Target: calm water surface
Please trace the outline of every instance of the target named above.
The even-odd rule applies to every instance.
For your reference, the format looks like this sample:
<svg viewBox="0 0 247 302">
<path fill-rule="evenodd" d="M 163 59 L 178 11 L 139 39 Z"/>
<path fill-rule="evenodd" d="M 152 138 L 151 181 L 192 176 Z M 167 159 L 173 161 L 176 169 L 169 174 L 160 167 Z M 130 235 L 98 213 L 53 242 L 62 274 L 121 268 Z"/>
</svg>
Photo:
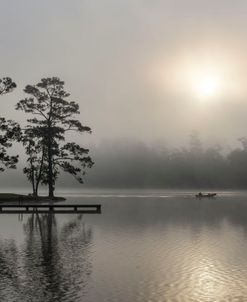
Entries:
<svg viewBox="0 0 247 302">
<path fill-rule="evenodd" d="M 102 196 L 95 194 L 69 196 L 67 202 L 102 203 L 102 215 L 27 215 L 0 215 L 0 301 L 46 302 L 57 301 L 113 302 L 178 301 L 193 301 L 197 302 L 230 301 L 239 302 L 247 301 L 247 194 L 224 193 L 219 198 L 198 200 L 189 194 L 143 194 L 122 195 L 106 194 Z"/>
</svg>

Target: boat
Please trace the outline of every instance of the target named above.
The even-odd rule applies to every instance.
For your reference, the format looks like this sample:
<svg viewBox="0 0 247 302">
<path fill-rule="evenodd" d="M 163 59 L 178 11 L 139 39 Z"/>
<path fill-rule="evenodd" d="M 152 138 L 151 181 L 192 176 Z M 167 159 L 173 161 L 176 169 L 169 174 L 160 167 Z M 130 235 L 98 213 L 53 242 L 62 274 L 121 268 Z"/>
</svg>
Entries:
<svg viewBox="0 0 247 302">
<path fill-rule="evenodd" d="M 212 193 L 202 194 L 201 192 L 195 195 L 196 198 L 202 198 L 206 197 L 209 198 L 216 197 L 217 193 Z"/>
</svg>

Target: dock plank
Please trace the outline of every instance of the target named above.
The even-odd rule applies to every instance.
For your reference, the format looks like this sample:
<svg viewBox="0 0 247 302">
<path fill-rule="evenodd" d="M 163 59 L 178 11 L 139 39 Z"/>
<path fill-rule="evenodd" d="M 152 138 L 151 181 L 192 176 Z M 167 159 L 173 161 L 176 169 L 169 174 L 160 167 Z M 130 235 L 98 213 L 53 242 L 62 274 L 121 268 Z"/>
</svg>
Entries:
<svg viewBox="0 0 247 302">
<path fill-rule="evenodd" d="M 101 204 L 17 204 L 0 204 L 0 214 L 6 214 L 27 213 L 56 213 L 60 214 L 67 213 L 65 214 L 72 213 L 79 213 L 96 214 L 101 213 Z"/>
</svg>

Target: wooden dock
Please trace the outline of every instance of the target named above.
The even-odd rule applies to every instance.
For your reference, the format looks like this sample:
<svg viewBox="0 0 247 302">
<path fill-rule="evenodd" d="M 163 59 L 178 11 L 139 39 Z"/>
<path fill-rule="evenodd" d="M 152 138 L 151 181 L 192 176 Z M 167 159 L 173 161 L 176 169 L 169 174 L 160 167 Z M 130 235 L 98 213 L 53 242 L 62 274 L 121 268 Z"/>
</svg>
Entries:
<svg viewBox="0 0 247 302">
<path fill-rule="evenodd" d="M 48 213 L 59 214 L 79 213 L 94 214 L 100 214 L 101 212 L 101 204 L 57 204 L 52 204 L 17 204 L 0 204 L 0 214 L 10 214 L 31 213 L 39 213 L 44 214 Z"/>
</svg>

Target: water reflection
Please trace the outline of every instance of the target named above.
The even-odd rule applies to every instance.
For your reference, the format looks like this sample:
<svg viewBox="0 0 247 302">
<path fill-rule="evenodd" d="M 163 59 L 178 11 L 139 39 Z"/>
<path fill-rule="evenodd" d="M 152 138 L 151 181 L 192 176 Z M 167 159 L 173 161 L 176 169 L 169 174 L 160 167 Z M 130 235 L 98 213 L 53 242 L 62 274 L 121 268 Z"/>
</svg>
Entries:
<svg viewBox="0 0 247 302">
<path fill-rule="evenodd" d="M 90 292 L 86 297 L 86 301 L 117 301 L 121 302 L 132 301 L 156 301 L 213 302 L 234 301 L 243 302 L 247 296 L 247 258 L 246 254 L 247 248 L 246 234 L 247 228 L 247 198 L 221 198 L 201 201 L 191 198 L 153 198 L 137 199 L 131 198 L 106 200 L 103 204 L 104 215 L 98 219 L 97 225 L 105 235 L 103 243 L 100 239 L 96 243 L 103 251 L 107 251 L 107 257 L 102 256 L 96 267 L 97 271 L 106 270 L 104 263 L 110 261 L 111 265 L 107 267 L 107 276 L 111 282 L 102 279 L 100 273 L 96 281 L 104 290 L 95 294 Z M 95 217 L 88 217 L 87 220 L 96 222 Z M 116 270 L 118 274 L 116 279 Z"/>
<path fill-rule="evenodd" d="M 3 242 L 1 242 L 0 249 L 0 281 L 1 279 L 0 286 L 0 301 L 15 301 L 15 298 L 18 294 L 20 287 L 20 283 L 21 283 L 18 270 L 18 251 L 14 241 L 12 240 L 6 240 Z M 6 299 L 7 296 L 9 300 Z"/>
<path fill-rule="evenodd" d="M 49 302 L 53 301 L 116 302 L 145 302 L 149 301 L 156 302 L 224 302 L 228 301 L 241 302 L 246 301 L 247 293 L 247 239 L 247 196 L 198 201 L 192 198 L 171 197 L 167 198 L 106 198 L 101 200 L 104 210 L 102 215 L 69 216 L 59 215 L 40 215 L 24 216 L 22 222 L 18 222 L 12 229 L 15 235 L 18 231 L 18 226 L 23 226 L 19 238 L 14 239 L 6 232 L 13 224 L 12 216 L 8 216 L 9 222 L 1 215 L 0 264 L 0 301 Z M 96 203 L 99 199 L 83 198 L 78 203 Z M 71 197 L 71 204 L 75 202 Z"/>
<path fill-rule="evenodd" d="M 247 196 L 240 198 L 222 198 L 202 200 L 200 201 L 194 198 L 148 198 L 142 199 L 126 198 L 122 199 L 110 198 L 102 201 L 104 212 L 102 217 L 90 217 L 86 218 L 98 224 L 101 222 L 103 227 L 107 227 L 112 230 L 127 228 L 134 229 L 138 228 L 143 229 L 147 227 L 164 226 L 176 226 L 187 227 L 197 234 L 205 227 L 213 228 L 215 232 L 220 228 L 223 222 L 226 221 L 236 227 L 240 227 L 247 232 Z M 83 202 L 94 202 L 91 198 Z"/>
<path fill-rule="evenodd" d="M 92 228 L 86 226 L 81 215 L 76 216 L 59 228 L 54 214 L 41 215 L 36 213 L 31 215 L 23 225 L 25 237 L 24 243 L 19 251 L 14 241 L 2 241 L 0 245 L 0 277 L 1 281 L 0 292 L 0 301 L 23 301 L 27 302 L 35 301 L 39 302 L 62 301 L 75 301 L 83 296 L 89 278 L 92 270 L 91 263 Z"/>
</svg>

